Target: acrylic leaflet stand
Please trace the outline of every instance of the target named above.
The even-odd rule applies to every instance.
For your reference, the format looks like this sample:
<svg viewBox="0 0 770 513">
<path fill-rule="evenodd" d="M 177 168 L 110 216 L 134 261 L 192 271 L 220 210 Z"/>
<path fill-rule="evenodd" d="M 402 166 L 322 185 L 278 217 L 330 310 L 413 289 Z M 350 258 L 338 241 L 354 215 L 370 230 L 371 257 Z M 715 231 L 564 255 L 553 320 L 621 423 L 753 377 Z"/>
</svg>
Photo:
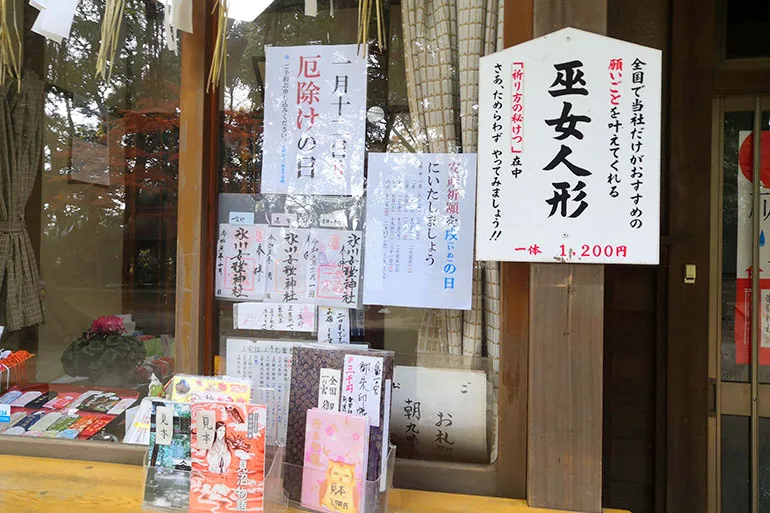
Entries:
<svg viewBox="0 0 770 513">
<path fill-rule="evenodd" d="M 372 481 L 365 480 L 359 489 L 361 493 L 355 492 L 356 511 L 360 513 L 386 513 L 388 509 L 388 494 L 392 486 L 396 452 L 396 447 L 390 444 L 386 464 L 387 471 L 376 480 Z M 303 504 L 301 497 L 289 497 L 289 493 L 285 491 L 287 482 L 301 483 L 305 479 L 317 479 L 321 481 L 325 479 L 325 470 L 321 470 L 287 463 L 283 463 L 283 473 L 272 472 L 270 479 L 283 478 L 283 482 L 279 483 L 274 482 L 266 483 L 266 489 L 281 489 L 283 497 L 276 497 L 276 504 L 282 504 L 300 511 L 331 511 L 327 509 L 320 509 Z M 265 512 L 276 512 L 285 511 L 279 508 L 267 509 L 271 505 L 266 503 Z M 353 511 L 352 507 L 347 510 Z"/>
<path fill-rule="evenodd" d="M 144 510 L 169 513 L 189 512 L 189 492 L 191 471 L 187 470 L 149 467 L 145 456 L 145 472 L 146 476 L 143 503 Z M 263 487 L 263 513 L 281 513 L 291 508 L 302 511 L 317 511 L 303 505 L 301 499 L 290 500 L 284 488 L 284 480 L 309 478 L 322 471 L 284 463 L 284 447 L 268 446 L 265 458 L 265 473 Z M 386 513 L 388 509 L 388 493 L 391 488 L 395 463 L 395 447 L 390 445 L 387 462 L 387 474 L 374 481 L 364 481 L 361 496 L 364 500 L 357 498 L 358 509 L 359 513 Z"/>
<path fill-rule="evenodd" d="M 192 472 L 188 470 L 150 467 L 146 464 L 149 458 L 145 457 L 145 483 L 143 503 L 143 509 L 149 511 L 176 513 L 189 511 L 190 480 Z M 288 509 L 288 502 L 281 486 L 281 473 L 283 469 L 284 451 L 282 447 L 268 446 L 265 455 L 265 474 L 262 488 L 263 492 L 263 512 L 268 513 L 280 513 Z"/>
</svg>

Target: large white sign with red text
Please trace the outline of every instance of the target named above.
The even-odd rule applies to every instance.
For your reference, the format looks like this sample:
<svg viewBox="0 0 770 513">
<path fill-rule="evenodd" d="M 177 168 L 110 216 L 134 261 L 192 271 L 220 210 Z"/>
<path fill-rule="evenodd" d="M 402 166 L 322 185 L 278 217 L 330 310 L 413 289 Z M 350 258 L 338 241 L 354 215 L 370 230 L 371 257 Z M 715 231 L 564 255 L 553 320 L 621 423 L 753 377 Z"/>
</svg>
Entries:
<svg viewBox="0 0 770 513">
<path fill-rule="evenodd" d="M 261 192 L 280 194 L 363 195 L 363 182 L 367 70 L 366 59 L 359 54 L 357 45 L 313 45 L 307 46 L 266 48 L 266 87 L 262 183 Z"/>
<path fill-rule="evenodd" d="M 661 114 L 661 51 L 574 29 L 570 27 L 482 58 L 480 72 L 476 255 L 477 260 L 591 263 L 658 264 L 659 258 L 660 148 Z"/>
</svg>

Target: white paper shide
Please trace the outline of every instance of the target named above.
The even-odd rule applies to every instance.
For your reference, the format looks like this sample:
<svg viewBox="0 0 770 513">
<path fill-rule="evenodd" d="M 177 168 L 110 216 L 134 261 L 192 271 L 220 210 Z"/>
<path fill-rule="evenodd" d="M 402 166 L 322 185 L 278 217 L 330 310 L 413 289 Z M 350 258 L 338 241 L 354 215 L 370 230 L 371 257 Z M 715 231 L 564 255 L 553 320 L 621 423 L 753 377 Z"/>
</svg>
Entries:
<svg viewBox="0 0 770 513">
<path fill-rule="evenodd" d="M 476 233 L 477 260 L 592 263 L 657 264 L 659 259 L 660 150 L 661 113 L 661 51 L 570 28 L 559 31 L 482 58 L 480 63 L 478 215 Z"/>
<path fill-rule="evenodd" d="M 357 45 L 292 46 L 288 47 L 266 47 L 266 86 L 264 142 L 262 180 L 262 192 L 280 194 L 363 195 L 363 177 L 367 74 L 365 57 L 359 55 Z"/>
</svg>

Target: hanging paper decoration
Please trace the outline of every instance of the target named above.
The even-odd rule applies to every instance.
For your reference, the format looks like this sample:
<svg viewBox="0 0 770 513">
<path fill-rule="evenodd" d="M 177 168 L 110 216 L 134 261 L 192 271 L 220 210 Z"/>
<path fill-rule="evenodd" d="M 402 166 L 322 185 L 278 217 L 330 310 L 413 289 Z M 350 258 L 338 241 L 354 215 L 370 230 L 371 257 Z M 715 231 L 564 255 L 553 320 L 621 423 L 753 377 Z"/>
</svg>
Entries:
<svg viewBox="0 0 770 513">
<path fill-rule="evenodd" d="M 229 2 L 226 0 L 217 0 L 212 14 L 217 15 L 217 25 L 216 42 L 207 84 L 207 92 L 219 85 L 222 72 L 226 62 L 227 52 L 227 29 Z"/>
<path fill-rule="evenodd" d="M 106 0 L 105 13 L 101 27 L 101 44 L 97 60 L 96 68 L 97 74 L 105 80 L 109 82 L 111 78 L 111 74 L 115 59 L 125 7 L 125 0 Z"/>
<path fill-rule="evenodd" d="M 369 31 L 373 10 L 376 18 L 377 39 L 379 47 L 383 50 L 386 49 L 386 42 L 383 38 L 384 31 L 384 18 L 382 0 L 359 0 L 358 19 L 358 45 L 368 45 Z"/>
<path fill-rule="evenodd" d="M 16 0 L 0 0 L 0 85 L 5 83 L 7 79 L 19 78 L 21 73 L 21 40 L 17 24 Z"/>
</svg>

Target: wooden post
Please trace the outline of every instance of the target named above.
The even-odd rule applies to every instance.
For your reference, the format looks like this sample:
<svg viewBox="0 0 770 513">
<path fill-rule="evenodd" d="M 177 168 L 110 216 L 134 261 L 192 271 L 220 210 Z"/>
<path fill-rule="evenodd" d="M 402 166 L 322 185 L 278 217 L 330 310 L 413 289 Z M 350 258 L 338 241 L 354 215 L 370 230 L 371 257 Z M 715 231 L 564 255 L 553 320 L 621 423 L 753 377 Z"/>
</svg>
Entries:
<svg viewBox="0 0 770 513">
<path fill-rule="evenodd" d="M 208 2 L 196 1 L 193 5 L 193 34 L 183 33 L 181 55 L 181 105 L 178 204 L 176 312 L 175 371 L 180 372 L 197 373 L 202 370 L 203 360 L 202 348 L 206 338 L 205 321 L 201 317 L 205 301 L 207 234 L 206 220 L 208 215 L 207 184 L 208 133 L 205 129 L 207 116 L 205 87 L 208 70 L 209 53 L 206 42 Z"/>
<path fill-rule="evenodd" d="M 600 512 L 602 503 L 602 440 L 604 267 L 599 265 L 553 264 L 531 264 L 530 270 L 528 450 L 527 495 L 530 506 L 588 512 Z M 606 34 L 606 0 L 534 0 L 534 38 L 567 27 L 572 27 L 602 34 Z"/>
</svg>

